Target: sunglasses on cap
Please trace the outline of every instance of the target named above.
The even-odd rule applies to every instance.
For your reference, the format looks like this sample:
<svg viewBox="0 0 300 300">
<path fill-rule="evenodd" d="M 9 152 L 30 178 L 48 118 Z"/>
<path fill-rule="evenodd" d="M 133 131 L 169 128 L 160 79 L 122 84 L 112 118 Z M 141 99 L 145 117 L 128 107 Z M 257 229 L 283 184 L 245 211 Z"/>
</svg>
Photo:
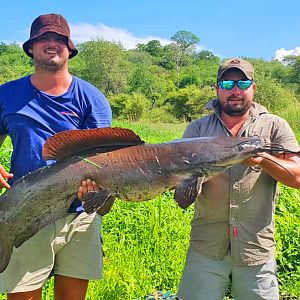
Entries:
<svg viewBox="0 0 300 300">
<path fill-rule="evenodd" d="M 251 80 L 222 80 L 218 82 L 218 85 L 222 88 L 220 89 L 227 90 L 232 90 L 236 84 L 240 90 L 244 90 L 249 88 L 253 83 L 253 81 Z"/>
</svg>

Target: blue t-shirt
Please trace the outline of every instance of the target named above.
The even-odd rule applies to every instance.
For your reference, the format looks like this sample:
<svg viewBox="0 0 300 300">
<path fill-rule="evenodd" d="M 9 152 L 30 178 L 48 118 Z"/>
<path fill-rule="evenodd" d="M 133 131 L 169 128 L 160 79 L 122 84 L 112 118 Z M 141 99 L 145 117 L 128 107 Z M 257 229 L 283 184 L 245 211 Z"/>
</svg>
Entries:
<svg viewBox="0 0 300 300">
<path fill-rule="evenodd" d="M 11 161 L 11 171 L 15 176 L 8 182 L 11 184 L 24 175 L 36 169 L 51 163 L 43 160 L 42 155 L 42 148 L 47 138 L 60 131 L 72 129 L 82 129 L 102 127 L 110 127 L 112 119 L 111 109 L 108 102 L 105 97 L 97 88 L 85 81 L 75 76 L 72 77 L 72 81 L 70 87 L 64 94 L 57 96 L 51 96 L 35 88 L 31 83 L 30 76 L 28 76 L 17 80 L 6 83 L 0 86 L 0 135 L 8 134 L 11 138 L 13 147 L 13 151 Z"/>
</svg>

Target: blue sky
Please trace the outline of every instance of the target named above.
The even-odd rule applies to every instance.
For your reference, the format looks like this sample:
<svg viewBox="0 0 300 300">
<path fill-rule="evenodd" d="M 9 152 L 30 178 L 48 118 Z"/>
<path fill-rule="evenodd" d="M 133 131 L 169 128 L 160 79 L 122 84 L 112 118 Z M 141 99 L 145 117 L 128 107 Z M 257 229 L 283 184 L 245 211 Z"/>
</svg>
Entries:
<svg viewBox="0 0 300 300">
<path fill-rule="evenodd" d="M 190 31 L 200 38 L 198 49 L 209 50 L 222 58 L 237 56 L 255 57 L 270 60 L 275 57 L 280 58 L 287 54 L 293 54 L 300 55 L 300 0 L 275 1 L 265 0 L 240 1 L 232 0 L 172 0 L 138 0 L 63 0 L 57 1 L 39 0 L 5 0 L 1 5 L 0 32 L 0 41 L 6 43 L 15 42 L 22 43 L 28 38 L 31 23 L 37 15 L 53 12 L 63 14 L 70 23 L 72 38 L 76 44 L 95 38 L 103 38 L 107 40 L 120 41 L 126 49 L 132 48 L 138 43 L 145 43 L 153 39 L 158 39 L 164 44 L 170 42 L 171 36 L 180 30 Z"/>
</svg>

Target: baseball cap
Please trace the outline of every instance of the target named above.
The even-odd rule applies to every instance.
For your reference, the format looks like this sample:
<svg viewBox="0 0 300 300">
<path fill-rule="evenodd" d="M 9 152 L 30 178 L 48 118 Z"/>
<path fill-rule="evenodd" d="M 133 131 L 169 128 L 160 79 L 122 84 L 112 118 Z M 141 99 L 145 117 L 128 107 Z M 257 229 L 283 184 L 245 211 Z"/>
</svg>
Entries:
<svg viewBox="0 0 300 300">
<path fill-rule="evenodd" d="M 236 68 L 242 71 L 248 79 L 253 80 L 254 78 L 254 69 L 253 65 L 249 62 L 243 59 L 239 58 L 232 58 L 223 62 L 220 66 L 218 70 L 217 79 L 219 80 L 226 71 L 233 68 Z"/>
</svg>

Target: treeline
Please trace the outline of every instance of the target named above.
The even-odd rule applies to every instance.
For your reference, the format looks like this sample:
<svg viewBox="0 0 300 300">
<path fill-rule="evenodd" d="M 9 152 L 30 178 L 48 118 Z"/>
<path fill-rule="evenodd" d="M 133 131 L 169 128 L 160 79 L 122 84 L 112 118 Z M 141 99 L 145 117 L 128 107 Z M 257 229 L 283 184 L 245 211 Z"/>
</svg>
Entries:
<svg viewBox="0 0 300 300">
<path fill-rule="evenodd" d="M 70 61 L 70 69 L 72 73 L 90 82 L 100 89 L 108 98 L 112 107 L 115 118 L 137 121 L 141 119 L 151 121 L 173 122 L 197 118 L 204 113 L 204 105 L 210 99 L 216 97 L 215 87 L 217 69 L 222 59 L 208 50 L 196 51 L 196 46 L 200 39 L 192 33 L 184 31 L 179 31 L 171 37 L 172 44 L 163 45 L 157 40 L 152 40 L 145 44 L 138 44 L 134 50 L 125 50 L 121 44 L 99 39 L 86 42 L 78 45 L 79 54 Z M 262 59 L 246 58 L 254 64 L 256 71 L 255 81 L 258 87 L 255 100 L 264 105 L 272 112 L 279 113 L 289 107 L 295 108 L 300 102 L 300 57 L 288 57 L 283 63 L 276 61 L 266 61 Z M 0 45 L 0 84 L 33 73 L 32 61 L 17 44 L 1 44 Z"/>
</svg>

